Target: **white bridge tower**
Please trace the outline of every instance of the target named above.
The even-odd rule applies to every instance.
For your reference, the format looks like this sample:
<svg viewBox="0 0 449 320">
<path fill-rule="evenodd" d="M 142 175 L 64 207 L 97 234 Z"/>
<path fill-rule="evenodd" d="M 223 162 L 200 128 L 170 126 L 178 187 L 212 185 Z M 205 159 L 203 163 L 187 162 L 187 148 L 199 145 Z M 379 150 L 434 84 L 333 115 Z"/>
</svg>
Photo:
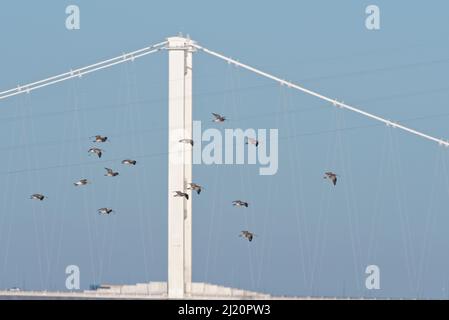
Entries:
<svg viewBox="0 0 449 320">
<path fill-rule="evenodd" d="M 167 48 L 169 52 L 169 84 L 168 88 L 169 96 L 169 131 L 168 182 L 168 297 L 176 299 L 183 298 L 190 293 L 192 278 L 192 195 L 186 188 L 188 183 L 192 182 L 192 152 L 193 146 L 189 144 L 180 144 L 180 139 L 192 139 L 192 53 L 194 49 L 192 45 L 193 41 L 182 37 L 172 37 L 167 39 L 168 43 Z M 181 191 L 189 194 L 189 200 L 179 197 L 173 197 L 173 191 Z"/>
</svg>

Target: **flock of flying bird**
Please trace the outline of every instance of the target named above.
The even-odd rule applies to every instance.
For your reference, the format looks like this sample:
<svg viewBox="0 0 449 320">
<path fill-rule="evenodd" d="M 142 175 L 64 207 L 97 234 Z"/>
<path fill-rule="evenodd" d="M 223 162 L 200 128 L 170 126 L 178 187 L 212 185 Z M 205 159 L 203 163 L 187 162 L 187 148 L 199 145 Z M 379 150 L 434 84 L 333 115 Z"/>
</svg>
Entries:
<svg viewBox="0 0 449 320">
<path fill-rule="evenodd" d="M 104 151 L 103 149 L 97 147 L 93 147 L 88 150 L 88 154 L 95 154 L 99 158 L 101 158 Z M 108 140 L 107 136 L 97 135 L 90 138 L 94 138 L 93 143 L 104 143 Z M 83 178 L 73 183 L 74 187 L 78 187 L 85 186 L 91 182 L 87 179 Z M 98 213 L 104 215 L 109 215 L 115 211 L 111 208 L 105 207 L 97 210 Z M 30 199 L 35 200 L 42 201 L 49 197 L 39 193 L 31 195 Z M 105 176 L 110 177 L 115 177 L 119 175 L 119 172 L 115 171 L 110 168 L 105 168 L 106 171 Z M 121 164 L 133 166 L 137 164 L 137 160 L 126 159 L 121 162 Z"/>
<path fill-rule="evenodd" d="M 189 183 L 187 187 L 188 190 L 196 191 L 199 196 L 203 187 L 195 183 Z M 250 241 L 252 241 L 255 234 L 249 231 L 245 230 L 240 232 L 240 236 L 245 238 Z M 222 123 L 226 121 L 226 117 L 216 113 L 212 113 L 214 118 L 212 121 L 216 123 Z M 241 200 L 236 200 L 232 202 L 233 206 L 238 207 L 248 207 L 249 203 Z M 189 200 L 189 195 L 182 191 L 176 190 L 178 191 L 174 191 L 174 197 L 183 197 L 187 200 Z M 256 139 L 248 137 L 247 138 L 246 144 L 252 144 L 258 147 L 259 143 Z M 178 142 L 191 145 L 193 147 L 195 142 L 191 139 L 182 139 Z"/>
<path fill-rule="evenodd" d="M 244 238 L 251 242 L 256 235 L 254 233 L 247 230 L 242 230 L 239 236 Z M 337 174 L 330 172 L 326 172 L 323 178 L 331 181 L 334 186 L 336 185 L 337 181 Z M 199 196 L 203 187 L 195 183 L 189 183 L 186 189 L 196 191 Z M 212 113 L 214 119 L 211 121 L 218 123 L 222 123 L 226 121 L 226 117 L 216 113 Z M 237 207 L 241 207 L 248 208 L 249 203 L 241 200 L 236 200 L 232 202 L 233 206 Z M 246 137 L 246 144 L 251 144 L 258 148 L 259 141 L 256 139 L 250 137 Z M 187 200 L 189 200 L 189 195 L 182 191 L 176 190 L 178 191 L 174 191 L 174 197 L 183 197 Z M 195 142 L 191 139 L 182 139 L 178 142 L 191 145 L 193 147 Z"/>
<path fill-rule="evenodd" d="M 192 182 L 187 185 L 187 190 L 195 191 L 199 195 L 204 188 L 200 185 Z M 251 242 L 256 235 L 254 233 L 247 230 L 242 230 L 239 236 L 244 238 Z M 337 184 L 337 174 L 330 172 L 326 172 L 323 178 L 331 181 L 334 186 Z M 93 147 L 88 150 L 88 154 L 94 154 L 99 158 L 101 158 L 104 152 L 101 148 Z M 235 200 L 231 204 L 236 207 L 248 208 L 248 202 L 240 200 Z M 216 113 L 211 113 L 214 117 L 213 122 L 222 123 L 226 121 L 226 117 Z M 105 136 L 97 135 L 90 138 L 95 138 L 92 142 L 99 143 L 105 143 L 109 138 Z M 189 194 L 183 191 L 175 190 L 173 196 L 176 197 L 182 197 L 189 201 Z M 99 214 L 108 215 L 115 211 L 111 208 L 104 207 L 97 210 Z M 246 137 L 246 144 L 251 144 L 258 148 L 259 140 L 250 137 Z M 110 177 L 115 177 L 119 175 L 119 173 L 109 168 L 105 168 L 106 171 L 105 176 Z M 82 179 L 74 183 L 75 188 L 76 187 L 84 186 L 90 183 L 88 179 Z M 47 197 L 42 194 L 33 194 L 30 198 L 34 200 L 42 201 Z M 121 162 L 121 164 L 133 166 L 137 164 L 137 160 L 126 159 Z M 194 146 L 194 141 L 191 139 L 182 139 L 178 142 Z"/>
</svg>

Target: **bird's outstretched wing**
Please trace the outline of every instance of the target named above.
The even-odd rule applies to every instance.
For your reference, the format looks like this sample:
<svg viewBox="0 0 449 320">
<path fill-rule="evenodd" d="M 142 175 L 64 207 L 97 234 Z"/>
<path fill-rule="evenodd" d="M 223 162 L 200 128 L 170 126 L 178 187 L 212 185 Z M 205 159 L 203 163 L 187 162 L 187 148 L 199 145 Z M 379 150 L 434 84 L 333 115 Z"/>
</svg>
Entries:
<svg viewBox="0 0 449 320">
<path fill-rule="evenodd" d="M 332 179 L 333 184 L 336 185 L 337 181 L 337 177 L 335 176 L 333 176 Z"/>
</svg>

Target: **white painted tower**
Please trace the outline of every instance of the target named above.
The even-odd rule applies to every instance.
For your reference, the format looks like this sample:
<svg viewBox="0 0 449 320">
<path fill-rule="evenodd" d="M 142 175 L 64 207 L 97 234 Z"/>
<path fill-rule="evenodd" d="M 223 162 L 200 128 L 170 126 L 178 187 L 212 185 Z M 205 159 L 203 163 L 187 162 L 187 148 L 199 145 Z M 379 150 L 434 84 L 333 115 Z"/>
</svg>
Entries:
<svg viewBox="0 0 449 320">
<path fill-rule="evenodd" d="M 192 151 L 193 147 L 189 144 L 180 144 L 180 139 L 192 139 L 192 55 L 193 49 L 192 40 L 181 37 L 169 37 L 167 47 L 169 54 L 169 141 L 168 186 L 168 297 L 175 299 L 184 298 L 191 291 L 192 271 L 192 193 L 186 189 L 188 183 L 192 182 Z M 188 193 L 189 200 L 179 197 L 173 197 L 173 192 L 177 190 Z"/>
</svg>

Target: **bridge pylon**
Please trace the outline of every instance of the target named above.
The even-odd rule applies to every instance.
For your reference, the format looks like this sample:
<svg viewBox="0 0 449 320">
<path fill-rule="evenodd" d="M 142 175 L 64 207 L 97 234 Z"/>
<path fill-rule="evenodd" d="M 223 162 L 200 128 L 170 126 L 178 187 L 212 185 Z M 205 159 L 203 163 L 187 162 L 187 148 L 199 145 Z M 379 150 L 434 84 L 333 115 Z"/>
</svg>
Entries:
<svg viewBox="0 0 449 320">
<path fill-rule="evenodd" d="M 193 139 L 192 134 L 192 54 L 194 50 L 193 41 L 187 38 L 179 37 L 169 37 L 167 46 L 169 61 L 168 93 L 169 123 L 168 190 L 168 298 L 179 299 L 188 296 L 191 289 L 192 275 L 192 193 L 187 188 L 187 184 L 192 182 L 192 160 L 194 143 L 179 143 L 184 139 Z M 174 191 L 180 191 L 188 194 L 189 198 L 173 197 Z"/>
</svg>

